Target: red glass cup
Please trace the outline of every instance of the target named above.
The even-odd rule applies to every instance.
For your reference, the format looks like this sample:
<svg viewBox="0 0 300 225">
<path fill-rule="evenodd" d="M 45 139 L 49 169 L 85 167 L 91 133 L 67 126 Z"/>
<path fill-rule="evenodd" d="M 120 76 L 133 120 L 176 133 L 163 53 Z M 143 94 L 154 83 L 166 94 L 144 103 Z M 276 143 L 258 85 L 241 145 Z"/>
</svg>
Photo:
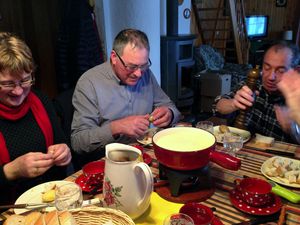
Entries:
<svg viewBox="0 0 300 225">
<path fill-rule="evenodd" d="M 192 203 L 187 203 L 182 206 L 180 210 L 180 213 L 182 213 L 186 214 L 192 218 L 194 222 L 195 225 L 208 225 L 212 223 L 214 216 L 213 211 L 208 207 L 202 204 L 198 203 L 190 202 Z"/>
</svg>

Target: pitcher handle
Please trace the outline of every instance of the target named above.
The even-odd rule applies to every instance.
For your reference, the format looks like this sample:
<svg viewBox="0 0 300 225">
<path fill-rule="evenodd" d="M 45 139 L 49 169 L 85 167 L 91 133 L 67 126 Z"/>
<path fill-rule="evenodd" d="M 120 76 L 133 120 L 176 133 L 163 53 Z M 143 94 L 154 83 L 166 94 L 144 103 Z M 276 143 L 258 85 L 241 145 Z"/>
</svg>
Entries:
<svg viewBox="0 0 300 225">
<path fill-rule="evenodd" d="M 134 169 L 135 172 L 138 172 L 138 169 L 140 169 L 144 175 L 145 177 L 146 185 L 145 192 L 141 200 L 139 201 L 138 206 L 139 207 L 143 206 L 142 205 L 145 201 L 151 194 L 153 191 L 153 175 L 151 170 L 148 165 L 142 162 L 141 162 L 137 164 L 136 165 Z"/>
</svg>

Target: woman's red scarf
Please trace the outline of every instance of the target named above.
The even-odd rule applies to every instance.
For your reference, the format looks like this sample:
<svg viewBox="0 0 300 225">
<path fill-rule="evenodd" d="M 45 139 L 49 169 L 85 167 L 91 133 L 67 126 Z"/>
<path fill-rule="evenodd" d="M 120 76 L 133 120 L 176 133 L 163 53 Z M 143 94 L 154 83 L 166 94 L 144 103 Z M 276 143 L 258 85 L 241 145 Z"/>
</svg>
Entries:
<svg viewBox="0 0 300 225">
<path fill-rule="evenodd" d="M 47 149 L 51 145 L 53 145 L 53 131 L 51 123 L 47 113 L 42 103 L 38 97 L 31 91 L 24 101 L 19 107 L 13 108 L 4 105 L 0 103 L 0 118 L 8 120 L 15 121 L 25 116 L 29 110 L 31 110 L 36 120 L 44 135 L 46 143 Z M 10 162 L 10 158 L 7 147 L 6 148 L 5 139 L 0 131 L 0 165 L 6 164 L 6 163 Z"/>
</svg>

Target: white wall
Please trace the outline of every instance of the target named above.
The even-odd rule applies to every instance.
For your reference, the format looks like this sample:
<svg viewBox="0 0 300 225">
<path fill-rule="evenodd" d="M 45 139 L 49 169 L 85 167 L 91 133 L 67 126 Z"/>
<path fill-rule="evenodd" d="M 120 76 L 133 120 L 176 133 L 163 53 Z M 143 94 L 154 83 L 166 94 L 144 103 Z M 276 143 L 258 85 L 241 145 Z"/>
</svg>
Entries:
<svg viewBox="0 0 300 225">
<path fill-rule="evenodd" d="M 110 54 L 114 38 L 120 30 L 127 28 L 135 28 L 144 31 L 148 36 L 150 44 L 150 56 L 152 63 L 151 69 L 153 72 L 159 84 L 160 82 L 161 73 L 160 68 L 160 35 L 166 35 L 166 0 L 95 0 L 95 10 L 97 23 L 103 46 L 105 46 L 106 59 L 109 59 Z M 182 5 L 179 6 L 178 11 L 178 34 L 190 34 L 190 18 L 186 20 L 183 16 L 183 12 L 185 8 L 191 8 L 191 0 L 184 0 Z"/>
<path fill-rule="evenodd" d="M 190 29 L 190 23 L 191 19 L 189 17 L 188 19 L 184 18 L 183 13 L 186 8 L 191 10 L 191 0 L 184 0 L 182 4 L 178 6 L 178 34 L 181 35 L 187 35 L 191 34 Z M 161 0 L 160 9 L 161 9 L 160 16 L 161 35 L 163 36 L 167 35 L 167 21 L 166 16 L 167 18 L 166 0 Z"/>
<path fill-rule="evenodd" d="M 107 59 L 109 59 L 109 56 L 112 49 L 113 40 L 119 31 L 126 28 L 134 28 L 139 29 L 146 33 L 148 37 L 150 44 L 150 58 L 152 62 L 151 70 L 152 70 L 158 82 L 160 83 L 160 1 L 158 0 L 96 0 L 96 7 L 97 23 L 102 25 L 102 28 L 99 28 L 101 37 L 105 46 L 107 54 Z M 101 16 L 101 12 L 103 12 Z"/>
</svg>

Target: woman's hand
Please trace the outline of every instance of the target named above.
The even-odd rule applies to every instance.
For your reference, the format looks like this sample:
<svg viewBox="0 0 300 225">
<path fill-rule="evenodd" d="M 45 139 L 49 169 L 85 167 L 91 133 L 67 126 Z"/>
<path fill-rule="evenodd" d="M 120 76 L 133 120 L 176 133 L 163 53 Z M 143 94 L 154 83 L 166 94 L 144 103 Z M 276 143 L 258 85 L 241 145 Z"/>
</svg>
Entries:
<svg viewBox="0 0 300 225">
<path fill-rule="evenodd" d="M 25 154 L 6 164 L 5 164 L 4 168 L 4 172 L 8 180 L 14 180 L 20 178 L 25 177 L 29 178 L 36 177 L 43 174 L 50 168 L 54 165 L 54 162 L 52 154 L 47 153 L 47 154 L 39 152 L 32 152 Z"/>
<path fill-rule="evenodd" d="M 71 153 L 69 147 L 65 144 L 56 144 L 48 147 L 48 154 L 50 154 L 53 156 L 54 164 L 57 166 L 63 166 L 68 165 L 71 161 L 72 158 Z"/>
</svg>

